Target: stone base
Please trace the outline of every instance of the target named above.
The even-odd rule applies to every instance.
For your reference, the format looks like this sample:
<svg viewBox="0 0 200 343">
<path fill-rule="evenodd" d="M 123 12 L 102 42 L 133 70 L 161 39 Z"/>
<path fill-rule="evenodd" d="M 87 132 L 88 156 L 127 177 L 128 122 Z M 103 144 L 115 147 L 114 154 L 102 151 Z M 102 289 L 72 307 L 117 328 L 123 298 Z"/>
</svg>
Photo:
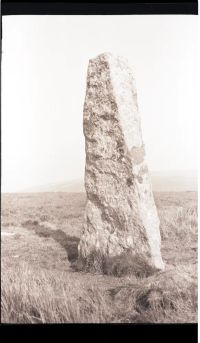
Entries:
<svg viewBox="0 0 200 343">
<path fill-rule="evenodd" d="M 151 265 L 149 265 L 148 261 L 145 256 L 139 255 L 133 255 L 131 251 L 127 250 L 127 252 L 112 257 L 103 255 L 99 252 L 95 252 L 95 251 L 88 256 L 84 258 L 79 256 L 77 263 L 76 261 L 75 269 L 79 271 L 83 271 L 92 273 L 97 274 L 101 274 L 117 276 L 118 277 L 128 275 L 134 275 L 138 277 L 146 277 L 155 273 L 160 269 L 156 268 Z"/>
</svg>

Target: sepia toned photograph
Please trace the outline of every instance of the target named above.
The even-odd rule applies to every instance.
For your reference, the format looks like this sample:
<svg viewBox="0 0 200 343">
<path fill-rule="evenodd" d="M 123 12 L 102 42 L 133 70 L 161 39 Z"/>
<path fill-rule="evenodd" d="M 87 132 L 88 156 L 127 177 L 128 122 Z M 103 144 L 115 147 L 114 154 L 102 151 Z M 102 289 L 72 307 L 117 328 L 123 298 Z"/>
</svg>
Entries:
<svg viewBox="0 0 200 343">
<path fill-rule="evenodd" d="M 1 189 L 1 322 L 23 324 L 74 323 L 197 323 L 197 257 L 198 253 L 197 166 L 197 74 L 197 16 L 171 15 L 89 15 L 18 15 L 2 17 L 2 109 L 1 118 L 2 166 Z"/>
</svg>

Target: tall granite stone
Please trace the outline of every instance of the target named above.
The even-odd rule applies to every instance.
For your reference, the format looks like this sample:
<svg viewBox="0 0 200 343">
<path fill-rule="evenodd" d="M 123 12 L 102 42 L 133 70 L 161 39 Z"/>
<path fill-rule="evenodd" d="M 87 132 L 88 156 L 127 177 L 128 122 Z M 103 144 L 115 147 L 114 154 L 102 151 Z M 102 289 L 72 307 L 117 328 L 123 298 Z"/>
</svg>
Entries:
<svg viewBox="0 0 200 343">
<path fill-rule="evenodd" d="M 79 259 L 86 263 L 91 256 L 103 256 L 107 259 L 122 255 L 131 253 L 133 263 L 136 258 L 140 257 L 146 261 L 147 265 L 156 269 L 164 269 L 160 248 L 161 241 L 159 227 L 159 220 L 153 196 L 151 183 L 145 157 L 145 148 L 142 138 L 140 116 L 138 109 L 135 81 L 132 72 L 124 58 L 114 56 L 109 53 L 104 53 L 89 61 L 86 96 L 84 107 L 84 117 L 83 121 L 85 140 L 86 161 L 85 172 L 85 184 L 87 199 L 82 236 L 79 245 Z"/>
</svg>

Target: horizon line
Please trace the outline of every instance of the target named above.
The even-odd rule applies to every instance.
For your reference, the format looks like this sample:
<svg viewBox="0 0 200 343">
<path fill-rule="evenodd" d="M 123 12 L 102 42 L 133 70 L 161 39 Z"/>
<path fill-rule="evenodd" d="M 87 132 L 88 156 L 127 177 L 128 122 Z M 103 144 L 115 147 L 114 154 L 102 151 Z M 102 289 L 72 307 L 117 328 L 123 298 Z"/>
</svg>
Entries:
<svg viewBox="0 0 200 343">
<path fill-rule="evenodd" d="M 84 176 L 83 178 L 79 178 L 66 180 L 63 180 L 40 184 L 28 186 L 25 188 L 19 190 L 5 191 L 1 191 L 1 194 L 12 193 L 37 193 L 58 192 L 70 192 L 68 191 L 42 191 L 38 190 L 40 191 L 33 190 L 42 187 L 47 187 L 56 186 L 64 184 L 64 185 L 76 183 L 80 183 L 84 186 Z M 187 169 L 183 170 L 155 170 L 149 171 L 150 175 L 158 173 L 166 177 L 168 176 L 166 175 L 172 176 L 172 175 L 176 176 L 181 173 L 187 178 L 187 177 L 188 176 L 183 174 L 191 173 L 194 174 L 190 176 L 194 176 L 198 183 L 198 169 Z M 178 190 L 178 192 L 191 191 L 196 191 L 194 190 Z M 161 189 L 161 192 L 168 192 L 167 190 L 162 191 Z M 70 193 L 78 193 L 77 191 L 73 192 Z M 80 190 L 80 194 L 84 191 Z M 198 184 L 197 186 L 197 192 L 198 190 Z M 1 181 L 1 185 L 2 187 L 2 183 Z"/>
</svg>

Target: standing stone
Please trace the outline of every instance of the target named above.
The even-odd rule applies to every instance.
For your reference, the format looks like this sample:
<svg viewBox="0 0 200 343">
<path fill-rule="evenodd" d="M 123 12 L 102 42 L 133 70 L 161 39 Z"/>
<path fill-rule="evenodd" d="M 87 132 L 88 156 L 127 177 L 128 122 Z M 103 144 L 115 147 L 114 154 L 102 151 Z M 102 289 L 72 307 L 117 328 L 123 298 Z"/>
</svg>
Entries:
<svg viewBox="0 0 200 343">
<path fill-rule="evenodd" d="M 160 250 L 161 238 L 160 240 L 159 222 L 147 166 L 145 159 L 145 150 L 142 138 L 140 118 L 137 102 L 137 95 L 134 76 L 125 59 L 120 57 L 116 57 L 109 53 L 104 53 L 89 61 L 86 96 L 84 107 L 84 119 L 83 124 L 84 128 L 86 156 L 85 177 L 85 185 L 87 196 L 83 232 L 79 245 L 79 261 L 86 265 L 93 255 L 93 264 L 95 264 L 95 256 L 100 261 L 98 256 L 108 259 L 126 254 L 131 254 L 133 263 L 140 258 L 144 259 L 151 268 L 160 269 L 164 268 Z"/>
</svg>

